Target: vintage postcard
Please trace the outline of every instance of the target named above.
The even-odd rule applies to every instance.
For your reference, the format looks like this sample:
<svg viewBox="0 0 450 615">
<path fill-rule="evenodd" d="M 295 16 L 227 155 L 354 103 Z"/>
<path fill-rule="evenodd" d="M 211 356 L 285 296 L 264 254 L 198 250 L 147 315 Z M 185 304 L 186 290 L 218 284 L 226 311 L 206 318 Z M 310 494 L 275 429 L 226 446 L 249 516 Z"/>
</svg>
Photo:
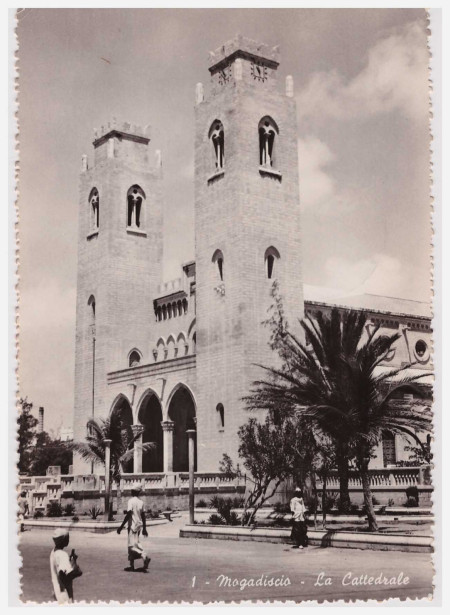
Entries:
<svg viewBox="0 0 450 615">
<path fill-rule="evenodd" d="M 430 19 L 426 9 L 29 9 L 16 11 L 19 170 L 17 188 L 19 266 L 17 528 L 20 565 L 20 601 L 27 604 L 108 603 L 334 603 L 341 601 L 434 600 L 435 430 L 432 281 Z"/>
</svg>

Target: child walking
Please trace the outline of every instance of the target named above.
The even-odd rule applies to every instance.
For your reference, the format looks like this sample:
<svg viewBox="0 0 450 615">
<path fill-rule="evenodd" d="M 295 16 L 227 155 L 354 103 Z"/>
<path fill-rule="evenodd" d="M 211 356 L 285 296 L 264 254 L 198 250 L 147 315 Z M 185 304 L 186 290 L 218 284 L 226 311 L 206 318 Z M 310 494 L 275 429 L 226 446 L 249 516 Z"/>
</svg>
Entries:
<svg viewBox="0 0 450 615">
<path fill-rule="evenodd" d="M 131 490 L 132 496 L 128 502 L 127 511 L 126 515 L 121 525 L 116 531 L 119 535 L 127 522 L 128 526 L 128 557 L 130 565 L 130 570 L 134 572 L 134 563 L 136 559 L 143 559 L 143 570 L 147 572 L 151 558 L 147 556 L 139 540 L 141 531 L 144 537 L 148 536 L 146 528 L 146 521 L 143 501 L 139 497 L 141 490 L 139 487 Z"/>
</svg>

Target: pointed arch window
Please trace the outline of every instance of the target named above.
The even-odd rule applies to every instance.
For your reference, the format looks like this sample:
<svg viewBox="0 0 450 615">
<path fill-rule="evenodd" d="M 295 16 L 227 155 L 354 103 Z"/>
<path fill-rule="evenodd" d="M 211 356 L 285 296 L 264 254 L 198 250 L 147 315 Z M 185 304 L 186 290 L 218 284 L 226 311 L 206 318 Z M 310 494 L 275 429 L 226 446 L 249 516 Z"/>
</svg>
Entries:
<svg viewBox="0 0 450 615">
<path fill-rule="evenodd" d="M 142 206 L 145 199 L 145 194 L 143 190 L 138 185 L 134 185 L 127 191 L 127 226 L 133 228 L 140 228 L 142 223 Z"/>
<path fill-rule="evenodd" d="M 95 337 L 96 312 L 96 303 L 94 295 L 91 295 L 88 300 L 88 309 L 89 307 L 88 316 L 88 324 L 90 332 L 93 337 Z"/>
<path fill-rule="evenodd" d="M 94 187 L 91 191 L 89 196 L 90 214 L 90 230 L 93 232 L 99 229 L 99 207 L 100 203 L 98 190 Z"/>
<path fill-rule="evenodd" d="M 268 279 L 275 279 L 277 275 L 277 262 L 280 258 L 280 254 L 276 248 L 271 245 L 266 251 L 264 256 L 265 264 L 266 275 Z"/>
<path fill-rule="evenodd" d="M 216 265 L 217 269 L 218 278 L 220 282 L 224 282 L 224 259 L 222 251 L 218 248 L 214 253 L 212 258 L 212 262 Z"/>
<path fill-rule="evenodd" d="M 130 352 L 129 357 L 129 367 L 137 367 L 141 362 L 142 357 L 139 351 L 135 349 Z"/>
<path fill-rule="evenodd" d="M 218 403 L 220 404 L 217 404 L 216 408 L 218 423 L 219 430 L 223 430 L 224 428 L 225 416 L 224 411 L 224 407 L 222 403 Z"/>
<path fill-rule="evenodd" d="M 222 170 L 224 166 L 224 130 L 222 122 L 219 120 L 215 120 L 212 124 L 209 131 L 209 138 L 212 142 L 214 154 L 215 168 L 216 172 Z"/>
<path fill-rule="evenodd" d="M 259 139 L 259 160 L 260 166 L 264 167 L 275 168 L 276 154 L 276 140 L 279 133 L 278 127 L 274 120 L 268 116 L 264 116 L 260 121 L 258 125 Z"/>
</svg>

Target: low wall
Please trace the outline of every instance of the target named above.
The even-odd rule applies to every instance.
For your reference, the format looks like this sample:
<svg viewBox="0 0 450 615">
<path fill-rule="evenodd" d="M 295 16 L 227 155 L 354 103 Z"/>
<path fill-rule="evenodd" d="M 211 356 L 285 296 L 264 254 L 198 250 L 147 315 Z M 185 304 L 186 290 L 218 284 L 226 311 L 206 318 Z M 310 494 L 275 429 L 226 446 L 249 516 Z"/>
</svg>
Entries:
<svg viewBox="0 0 450 615">
<path fill-rule="evenodd" d="M 433 552 L 433 537 L 423 536 L 390 535 L 379 533 L 370 533 L 346 532 L 331 530 L 322 531 L 318 530 L 308 530 L 308 538 L 310 546 L 350 548 L 390 551 L 423 552 Z M 240 541 L 251 541 L 281 543 L 291 543 L 290 530 L 265 528 L 259 529 L 252 529 L 239 527 L 188 525 L 180 529 L 180 537 L 184 538 L 233 540 Z"/>
<path fill-rule="evenodd" d="M 103 510 L 105 486 L 103 475 L 62 475 L 53 469 L 47 476 L 20 476 L 20 489 L 26 492 L 30 511 L 45 511 L 49 503 L 53 501 L 60 502 L 63 507 L 69 503 L 74 505 L 77 514 L 82 514 L 95 505 Z M 130 497 L 132 488 L 138 486 L 142 488 L 145 504 L 148 510 L 181 509 L 188 509 L 188 492 L 189 478 L 188 473 L 156 473 L 124 474 L 121 480 L 119 503 L 117 499 L 118 491 L 116 485 L 112 486 L 113 508 L 119 506 L 119 512 L 125 508 L 125 500 Z M 371 471 L 371 486 L 373 495 L 380 505 L 404 506 L 407 500 L 406 489 L 412 486 L 417 487 L 419 499 L 418 506 L 430 508 L 433 488 L 427 482 L 429 475 L 424 468 L 409 468 L 391 468 Z M 249 486 L 245 476 L 232 478 L 220 473 L 195 473 L 195 489 L 196 503 L 203 499 L 208 505 L 212 496 L 227 497 L 243 496 Z M 353 504 L 363 505 L 363 491 L 357 474 L 351 473 L 349 484 L 350 497 Z M 284 484 L 279 487 L 275 496 L 266 503 L 272 505 L 278 502 L 288 503 L 292 492 L 292 485 Z M 332 472 L 327 483 L 327 494 L 339 494 L 339 478 L 336 472 Z M 318 490 L 323 489 L 320 481 L 317 485 Z"/>
<path fill-rule="evenodd" d="M 52 472 L 45 476 L 20 476 L 20 489 L 26 492 L 31 515 L 36 511 L 45 512 L 50 502 L 59 502 L 63 508 L 68 504 L 73 504 L 77 515 L 85 513 L 94 506 L 103 510 L 105 492 L 104 475 L 63 475 Z M 120 514 L 126 507 L 126 501 L 131 495 L 131 490 L 135 487 L 142 487 L 142 496 L 147 510 L 165 510 L 169 508 L 182 510 L 188 508 L 189 477 L 187 473 L 142 473 L 140 474 L 126 474 L 122 476 L 119 491 L 116 484 L 112 484 L 112 503 L 114 511 Z M 244 496 L 246 487 L 245 477 L 231 478 L 219 473 L 196 473 L 194 486 L 196 502 L 203 500 L 207 502 L 214 496 L 223 497 Z"/>
<path fill-rule="evenodd" d="M 115 531 L 120 527 L 121 523 L 120 521 L 112 522 L 94 521 L 96 522 L 84 521 L 80 521 L 76 522 L 68 520 L 63 520 L 56 518 L 48 520 L 26 520 L 22 523 L 26 529 L 41 530 L 52 530 L 58 528 L 64 528 L 70 531 L 77 531 L 96 533 L 107 533 Z M 157 520 L 147 520 L 147 527 L 152 526 L 160 525 L 168 523 L 168 520 L 159 519 Z"/>
</svg>

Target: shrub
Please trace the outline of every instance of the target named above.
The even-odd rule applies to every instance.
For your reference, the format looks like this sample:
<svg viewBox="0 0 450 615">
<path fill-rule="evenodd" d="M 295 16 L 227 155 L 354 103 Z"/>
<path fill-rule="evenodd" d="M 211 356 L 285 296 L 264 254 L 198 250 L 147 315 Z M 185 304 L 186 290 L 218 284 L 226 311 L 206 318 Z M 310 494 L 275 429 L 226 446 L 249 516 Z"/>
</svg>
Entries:
<svg viewBox="0 0 450 615">
<path fill-rule="evenodd" d="M 63 512 L 62 509 L 61 504 L 57 501 L 52 501 L 48 504 L 47 509 L 47 516 L 50 517 L 61 517 Z"/>
<path fill-rule="evenodd" d="M 393 498 L 390 498 L 388 501 L 388 507 L 392 507 L 395 506 L 395 503 Z"/>
<path fill-rule="evenodd" d="M 73 516 L 75 513 L 75 508 L 73 504 L 72 503 L 68 503 L 64 508 L 64 515 L 67 516 Z"/>
<path fill-rule="evenodd" d="M 245 504 L 245 497 L 243 496 L 237 496 L 233 498 L 232 499 L 232 508 L 243 508 Z"/>
<path fill-rule="evenodd" d="M 238 516 L 236 512 L 231 512 L 229 518 L 228 523 L 226 524 L 233 526 L 240 525 L 239 517 Z"/>
<path fill-rule="evenodd" d="M 331 511 L 335 507 L 338 502 L 339 498 L 336 494 L 330 493 L 332 494 L 327 494 L 325 502 L 325 510 L 327 513 Z"/>
<path fill-rule="evenodd" d="M 214 513 L 213 515 L 212 513 L 208 519 L 208 523 L 212 525 L 224 525 L 225 523 L 224 519 L 219 515 Z"/>
<path fill-rule="evenodd" d="M 42 511 L 38 510 L 36 510 L 33 515 L 33 518 L 36 519 L 42 518 L 44 515 Z"/>
<path fill-rule="evenodd" d="M 100 515 L 102 514 L 102 512 L 100 508 L 96 506 L 92 506 L 88 511 L 88 515 L 94 520 Z"/>
<path fill-rule="evenodd" d="M 250 519 L 252 515 L 252 513 L 251 511 L 247 511 L 243 516 L 242 523 L 244 526 L 247 526 Z"/>
<path fill-rule="evenodd" d="M 77 522 L 79 521 L 79 517 L 76 515 L 75 514 L 72 518 L 72 521 Z"/>
<path fill-rule="evenodd" d="M 221 498 L 218 498 L 220 497 L 216 495 L 212 497 L 209 502 L 210 507 L 218 510 L 218 509 L 220 505 Z"/>
<path fill-rule="evenodd" d="M 379 505 L 380 503 L 378 499 L 374 496 L 372 496 L 372 504 L 375 505 Z"/>
<path fill-rule="evenodd" d="M 418 501 L 419 497 L 418 488 L 415 486 L 410 486 L 406 488 L 406 493 L 407 501 L 406 506 L 410 507 L 414 507 L 418 506 Z M 407 502 L 413 499 L 415 502 L 415 504 L 411 504 Z"/>
<path fill-rule="evenodd" d="M 290 512 L 290 506 L 289 504 L 285 504 L 278 502 L 273 507 L 275 512 L 281 514 Z"/>
<path fill-rule="evenodd" d="M 227 520 L 231 512 L 232 506 L 232 502 L 231 498 L 223 498 L 218 501 L 217 512 L 221 515 Z"/>
<path fill-rule="evenodd" d="M 304 502 L 307 509 L 310 513 L 315 513 L 319 503 L 319 498 L 316 498 L 314 494 L 312 494 L 304 497 Z M 290 512 L 290 507 L 287 505 L 288 510 L 284 511 L 286 512 Z"/>
<path fill-rule="evenodd" d="M 207 508 L 208 506 L 207 502 L 203 499 L 201 499 L 196 503 L 196 507 L 201 508 Z"/>
<path fill-rule="evenodd" d="M 146 518 L 153 519 L 158 519 L 160 516 L 160 512 L 156 510 L 151 510 L 146 513 Z"/>
<path fill-rule="evenodd" d="M 411 497 L 408 497 L 406 502 L 405 505 L 407 507 L 413 507 L 411 508 L 417 507 L 417 502 L 416 498 L 409 496 Z"/>
</svg>

